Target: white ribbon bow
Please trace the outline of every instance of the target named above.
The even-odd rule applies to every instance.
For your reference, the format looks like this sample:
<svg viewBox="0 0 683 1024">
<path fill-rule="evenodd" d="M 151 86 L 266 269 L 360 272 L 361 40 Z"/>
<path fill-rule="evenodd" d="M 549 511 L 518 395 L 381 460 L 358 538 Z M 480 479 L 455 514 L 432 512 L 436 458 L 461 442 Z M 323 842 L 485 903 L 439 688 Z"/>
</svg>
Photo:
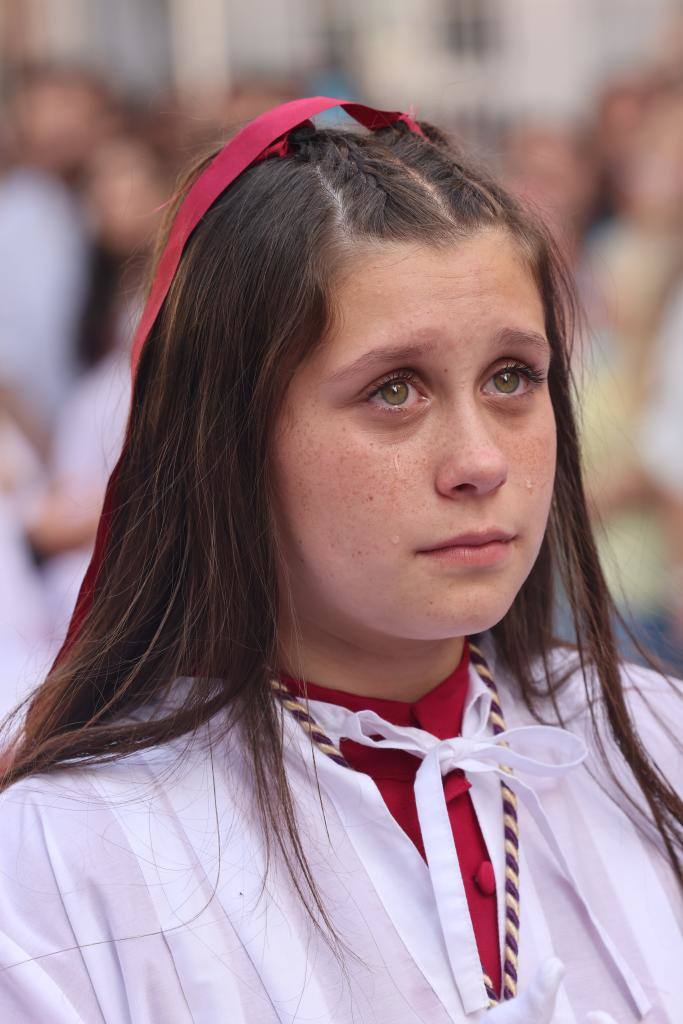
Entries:
<svg viewBox="0 0 683 1024">
<path fill-rule="evenodd" d="M 419 822 L 431 880 L 450 965 L 466 1014 L 489 1006 L 461 874 L 441 777 L 457 768 L 469 773 L 496 772 L 522 801 L 537 825 L 559 867 L 571 885 L 595 932 L 623 979 L 640 1014 L 645 1015 L 651 1005 L 642 987 L 594 915 L 578 885 L 534 789 L 517 777 L 501 770 L 503 764 L 526 774 L 546 777 L 561 776 L 580 765 L 587 755 L 587 748 L 580 738 L 562 728 L 537 725 L 510 729 L 494 737 L 481 730 L 472 736 L 441 740 L 418 728 L 393 725 L 369 709 L 351 713 L 346 709 L 324 705 L 326 720 L 329 714 L 337 735 L 368 747 L 401 750 L 420 758 L 422 762 L 416 774 L 414 791 Z M 548 747 L 556 753 L 556 760 L 549 762 L 541 759 Z"/>
</svg>

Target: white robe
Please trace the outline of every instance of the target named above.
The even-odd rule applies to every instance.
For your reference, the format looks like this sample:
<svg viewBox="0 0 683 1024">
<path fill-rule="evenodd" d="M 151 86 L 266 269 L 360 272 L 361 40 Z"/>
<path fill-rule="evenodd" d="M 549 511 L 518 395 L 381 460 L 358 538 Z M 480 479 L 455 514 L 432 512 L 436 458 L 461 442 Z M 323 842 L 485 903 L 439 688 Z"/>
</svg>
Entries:
<svg viewBox="0 0 683 1024">
<path fill-rule="evenodd" d="M 180 740 L 109 765 L 22 781 L 0 797 L 0 1020 L 9 1022 L 177 1024 L 295 1024 L 443 1024 L 484 1019 L 485 1009 L 465 1012 L 460 994 L 464 977 L 478 974 L 467 945 L 449 950 L 427 865 L 387 809 L 373 781 L 318 754 L 290 716 L 284 719 L 287 770 L 313 875 L 343 949 L 334 949 L 313 926 L 275 848 L 265 875 L 266 850 L 253 807 L 251 778 L 236 735 L 216 744 L 214 723 L 191 741 Z M 582 1024 L 588 1009 L 608 1009 L 618 1023 L 680 1024 L 683 1002 L 683 906 L 665 858 L 600 787 L 590 773 L 602 774 L 591 741 L 581 679 L 576 671 L 561 695 L 570 731 L 583 737 L 591 748 L 587 762 L 558 777 L 524 778 L 537 793 L 551 828 L 588 905 L 653 1007 L 641 1018 L 623 977 L 596 938 L 573 886 L 566 881 L 524 802 L 519 801 L 521 910 L 519 988 L 523 990 L 543 959 L 556 954 L 568 967 L 552 1024 Z M 680 707 L 668 686 L 650 671 L 627 667 L 631 706 L 645 744 L 679 788 L 683 767 L 668 736 L 637 692 L 646 693 L 660 714 L 680 727 Z M 504 890 L 503 831 L 499 781 L 495 772 L 468 772 L 473 798 L 502 894 Z M 485 686 L 472 668 L 462 731 L 464 738 L 479 730 L 488 705 Z M 493 665 L 508 728 L 533 724 L 511 680 Z M 341 709 L 311 701 L 316 719 L 333 735 Z M 500 935 L 504 936 L 503 899 L 499 900 Z M 439 784 L 430 796 L 437 806 L 443 788 Z M 470 919 L 457 924 L 466 939 Z"/>
</svg>

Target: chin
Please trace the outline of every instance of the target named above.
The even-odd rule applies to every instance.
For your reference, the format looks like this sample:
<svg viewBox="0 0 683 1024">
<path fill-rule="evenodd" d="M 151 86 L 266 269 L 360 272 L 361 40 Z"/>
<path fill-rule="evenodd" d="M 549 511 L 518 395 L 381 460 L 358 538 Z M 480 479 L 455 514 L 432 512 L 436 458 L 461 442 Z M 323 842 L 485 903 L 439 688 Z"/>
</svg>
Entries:
<svg viewBox="0 0 683 1024">
<path fill-rule="evenodd" d="M 499 623 L 508 613 L 524 584 L 532 567 L 533 563 L 520 572 L 502 576 L 497 580 L 489 580 L 469 586 L 465 592 L 451 594 L 449 603 L 452 611 L 458 620 L 467 622 L 466 633 L 471 634 L 486 631 Z"/>
<path fill-rule="evenodd" d="M 417 620 L 422 619 L 424 626 L 423 639 L 443 639 L 471 635 L 483 632 L 493 627 L 503 619 L 510 609 L 515 595 L 505 600 L 480 601 L 473 595 L 472 601 L 465 606 L 461 601 L 456 609 L 452 602 L 441 610 L 433 609 L 429 622 L 424 622 L 424 608 Z"/>
</svg>

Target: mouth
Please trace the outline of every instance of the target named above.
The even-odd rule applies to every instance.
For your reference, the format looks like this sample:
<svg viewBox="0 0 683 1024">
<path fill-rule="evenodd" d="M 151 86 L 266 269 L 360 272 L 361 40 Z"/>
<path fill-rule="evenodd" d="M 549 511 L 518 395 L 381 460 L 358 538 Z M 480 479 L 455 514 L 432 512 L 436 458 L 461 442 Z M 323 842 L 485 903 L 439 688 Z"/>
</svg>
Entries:
<svg viewBox="0 0 683 1024">
<path fill-rule="evenodd" d="M 495 566 L 503 563 L 509 556 L 516 534 L 497 529 L 490 529 L 485 531 L 465 533 L 439 543 L 431 547 L 419 550 L 418 554 L 426 557 L 433 561 L 456 565 L 485 566 Z"/>
</svg>

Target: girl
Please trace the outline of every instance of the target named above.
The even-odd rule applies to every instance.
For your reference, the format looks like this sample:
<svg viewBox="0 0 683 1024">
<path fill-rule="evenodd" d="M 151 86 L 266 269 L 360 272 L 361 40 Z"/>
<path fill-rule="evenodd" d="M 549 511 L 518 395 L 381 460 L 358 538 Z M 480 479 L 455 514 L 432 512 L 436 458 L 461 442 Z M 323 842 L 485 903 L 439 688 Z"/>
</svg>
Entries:
<svg viewBox="0 0 683 1024">
<path fill-rule="evenodd" d="M 654 672 L 618 664 L 610 626 L 610 606 L 587 523 L 569 386 L 566 291 L 560 267 L 541 231 L 497 185 L 469 166 L 438 129 L 404 116 L 341 103 L 366 131 L 317 130 L 308 119 L 340 102 L 320 97 L 286 104 L 253 121 L 197 173 L 178 204 L 133 348 L 134 394 L 123 453 L 110 481 L 94 554 L 61 656 L 33 698 L 7 755 L 6 789 L 1 807 L 2 1019 L 69 1022 L 457 1022 L 490 1019 L 493 1024 L 674 1021 L 681 996 L 680 801 L 676 794 L 675 687 Z M 552 642 L 554 579 L 562 581 L 575 616 L 576 649 Z"/>
</svg>

